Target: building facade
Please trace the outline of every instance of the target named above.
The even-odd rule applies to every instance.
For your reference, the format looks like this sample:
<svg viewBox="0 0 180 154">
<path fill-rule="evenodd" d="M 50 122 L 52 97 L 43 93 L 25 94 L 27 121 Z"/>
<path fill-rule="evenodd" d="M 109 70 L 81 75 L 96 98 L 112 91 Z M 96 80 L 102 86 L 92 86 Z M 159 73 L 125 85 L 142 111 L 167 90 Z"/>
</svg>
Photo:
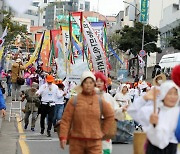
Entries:
<svg viewBox="0 0 180 154">
<path fill-rule="evenodd" d="M 90 2 L 83 0 L 64 0 L 66 1 L 62 1 L 58 3 L 52 2 L 51 5 L 47 6 L 46 9 L 45 21 L 45 25 L 47 28 L 48 29 L 53 29 L 55 26 L 55 22 L 57 22 L 59 14 L 60 15 L 68 15 L 69 12 L 83 11 L 87 10 L 88 12 L 90 8 Z"/>
</svg>

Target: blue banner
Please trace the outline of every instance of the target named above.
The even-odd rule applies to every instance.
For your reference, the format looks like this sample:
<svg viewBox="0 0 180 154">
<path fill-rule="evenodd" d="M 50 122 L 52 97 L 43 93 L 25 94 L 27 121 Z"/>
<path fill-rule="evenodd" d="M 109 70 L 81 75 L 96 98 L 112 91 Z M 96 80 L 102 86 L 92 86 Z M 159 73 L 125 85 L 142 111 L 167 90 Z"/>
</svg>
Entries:
<svg viewBox="0 0 180 154">
<path fill-rule="evenodd" d="M 112 52 L 116 59 L 122 64 L 124 63 L 122 61 L 119 57 L 111 47 L 109 47 L 109 51 Z"/>
</svg>

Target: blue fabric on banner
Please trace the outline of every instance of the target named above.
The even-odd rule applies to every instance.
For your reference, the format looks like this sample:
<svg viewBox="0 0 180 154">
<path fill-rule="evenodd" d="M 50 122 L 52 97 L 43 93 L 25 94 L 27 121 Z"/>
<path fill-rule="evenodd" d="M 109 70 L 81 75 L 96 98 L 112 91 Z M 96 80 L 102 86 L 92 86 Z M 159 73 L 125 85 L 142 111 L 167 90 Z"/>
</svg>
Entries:
<svg viewBox="0 0 180 154">
<path fill-rule="evenodd" d="M 92 27 L 101 26 L 103 27 L 104 26 L 104 22 L 92 22 L 90 23 Z"/>
<path fill-rule="evenodd" d="M 180 114 L 179 117 L 177 127 L 175 133 L 175 135 L 179 143 L 180 143 Z"/>
<path fill-rule="evenodd" d="M 111 47 L 109 47 L 110 52 L 112 52 L 117 59 L 117 60 L 121 62 L 122 65 L 123 63 L 119 57 Z"/>
<path fill-rule="evenodd" d="M 73 44 L 78 51 L 81 56 L 82 54 L 82 53 L 81 49 L 80 49 L 78 44 L 76 43 L 74 39 L 72 39 Z"/>
</svg>

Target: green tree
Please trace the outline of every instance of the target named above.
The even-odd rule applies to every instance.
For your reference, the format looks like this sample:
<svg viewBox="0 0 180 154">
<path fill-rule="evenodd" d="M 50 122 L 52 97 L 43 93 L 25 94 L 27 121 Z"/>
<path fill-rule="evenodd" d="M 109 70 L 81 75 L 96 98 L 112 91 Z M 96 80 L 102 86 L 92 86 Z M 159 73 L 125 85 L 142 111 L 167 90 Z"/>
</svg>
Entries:
<svg viewBox="0 0 180 154">
<path fill-rule="evenodd" d="M 118 34 L 114 34 L 114 36 L 111 36 L 109 40 L 110 40 L 110 44 L 114 45 L 112 46 L 114 47 L 121 50 L 126 51 L 129 49 L 131 50 L 132 54 L 136 56 L 142 48 L 142 38 L 143 24 L 139 22 L 137 24 L 136 22 L 134 27 L 124 26 L 124 27 Z M 158 36 L 159 32 L 157 28 L 152 27 L 149 25 L 145 25 L 144 38 L 144 44 L 147 44 L 144 46 L 144 50 L 148 53 L 155 52 L 161 52 L 161 49 L 157 47 L 155 43 L 156 43 L 158 39 Z M 154 43 L 152 43 L 153 41 Z M 146 43 L 150 43 L 148 44 Z"/>
<path fill-rule="evenodd" d="M 172 34 L 173 34 L 172 38 L 170 38 L 170 45 L 174 47 L 176 49 L 180 50 L 180 24 L 179 26 L 172 30 Z"/>
<path fill-rule="evenodd" d="M 1 22 L 0 23 L 1 24 L 3 29 L 7 28 L 5 27 L 8 26 L 8 31 L 5 42 L 4 44 L 7 45 L 13 44 L 12 43 L 16 38 L 18 34 L 22 36 L 27 33 L 27 29 L 25 25 L 21 25 L 17 22 L 12 21 L 12 17 L 13 17 L 11 13 L 9 12 L 4 11 L 0 11 L 0 13 L 4 15 L 3 21 Z"/>
</svg>

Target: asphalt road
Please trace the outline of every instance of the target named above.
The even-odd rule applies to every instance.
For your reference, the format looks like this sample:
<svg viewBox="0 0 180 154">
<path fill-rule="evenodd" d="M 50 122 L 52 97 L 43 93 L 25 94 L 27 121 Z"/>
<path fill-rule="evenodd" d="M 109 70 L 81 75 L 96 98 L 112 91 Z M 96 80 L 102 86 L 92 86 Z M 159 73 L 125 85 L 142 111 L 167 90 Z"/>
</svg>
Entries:
<svg viewBox="0 0 180 154">
<path fill-rule="evenodd" d="M 45 132 L 44 136 L 40 134 L 39 117 L 38 120 L 36 123 L 36 128 L 35 132 L 32 132 L 30 129 L 30 125 L 27 130 L 23 130 L 25 131 L 19 135 L 22 135 L 26 137 L 20 140 L 26 141 L 25 142 L 25 144 L 26 144 L 30 154 L 65 154 L 69 154 L 68 148 L 68 144 L 65 150 L 60 149 L 59 140 L 57 134 L 52 131 L 51 130 L 52 137 L 47 137 Z M 133 146 L 130 144 L 113 144 L 113 153 L 111 154 L 120 154 L 118 153 L 125 154 L 132 154 L 133 152 Z M 18 145 L 17 154 L 21 154 L 22 152 L 23 147 L 20 147 L 19 143 Z M 24 124 L 22 121 L 21 124 L 22 128 L 24 125 Z"/>
</svg>

